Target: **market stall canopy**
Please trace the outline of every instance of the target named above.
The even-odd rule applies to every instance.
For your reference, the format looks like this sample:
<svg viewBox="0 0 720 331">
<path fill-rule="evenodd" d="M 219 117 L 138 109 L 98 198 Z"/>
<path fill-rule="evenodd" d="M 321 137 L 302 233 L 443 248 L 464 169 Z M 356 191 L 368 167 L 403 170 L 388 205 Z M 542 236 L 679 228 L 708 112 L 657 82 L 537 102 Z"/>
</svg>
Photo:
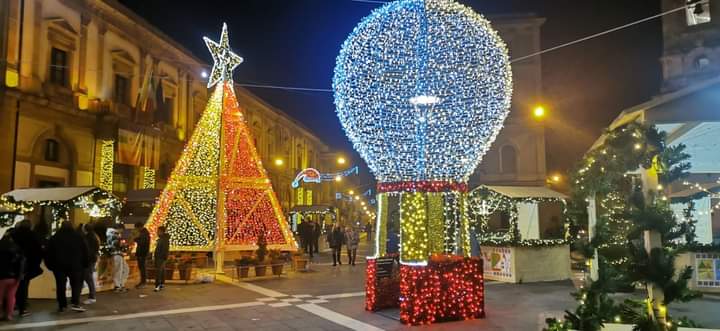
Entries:
<svg viewBox="0 0 720 331">
<path fill-rule="evenodd" d="M 567 199 L 567 196 L 559 192 L 557 192 L 546 187 L 526 186 L 495 186 L 483 185 L 477 189 L 485 188 L 496 192 L 507 197 L 515 199 L 530 198 L 534 198 Z"/>
<path fill-rule="evenodd" d="M 155 189 L 142 189 L 140 190 L 132 190 L 127 192 L 126 198 L 126 202 L 136 202 L 155 201 L 159 197 L 163 190 Z"/>
<path fill-rule="evenodd" d="M 52 201 L 59 201 L 63 202 L 73 200 L 79 197 L 99 189 L 99 188 L 91 186 L 86 187 L 67 187 L 45 188 L 37 188 L 19 189 L 4 194 L 11 197 L 17 202 L 28 202 L 33 201 L 37 202 Z"/>
<path fill-rule="evenodd" d="M 293 207 L 290 211 L 290 213 L 333 213 L 334 211 L 334 207 L 326 205 L 312 205 L 310 206 L 297 206 Z"/>
<path fill-rule="evenodd" d="M 683 190 L 671 193 L 669 197 L 673 203 L 682 203 L 697 199 L 699 199 L 709 195 L 714 195 L 720 192 L 720 184 L 716 183 L 706 183 L 704 184 L 699 184 L 691 186 Z"/>
</svg>

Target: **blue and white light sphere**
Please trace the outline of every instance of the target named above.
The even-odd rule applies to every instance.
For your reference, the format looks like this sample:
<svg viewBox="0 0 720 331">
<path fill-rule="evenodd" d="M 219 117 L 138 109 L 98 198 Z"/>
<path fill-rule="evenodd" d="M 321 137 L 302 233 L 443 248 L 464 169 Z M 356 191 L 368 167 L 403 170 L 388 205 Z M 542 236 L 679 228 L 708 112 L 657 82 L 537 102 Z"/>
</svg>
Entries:
<svg viewBox="0 0 720 331">
<path fill-rule="evenodd" d="M 375 10 L 358 25 L 343 45 L 337 60 L 333 85 L 338 116 L 350 140 L 380 182 L 421 181 L 443 181 L 466 182 L 499 132 L 509 112 L 512 90 L 511 70 L 506 46 L 487 20 L 469 8 L 450 0 L 398 0 Z"/>
</svg>

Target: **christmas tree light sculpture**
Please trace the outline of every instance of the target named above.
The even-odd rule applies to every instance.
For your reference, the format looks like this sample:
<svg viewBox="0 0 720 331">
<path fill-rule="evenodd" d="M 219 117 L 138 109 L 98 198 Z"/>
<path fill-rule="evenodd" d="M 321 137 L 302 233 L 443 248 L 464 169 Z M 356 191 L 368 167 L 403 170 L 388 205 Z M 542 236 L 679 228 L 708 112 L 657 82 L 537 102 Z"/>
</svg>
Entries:
<svg viewBox="0 0 720 331">
<path fill-rule="evenodd" d="M 171 236 L 171 249 L 178 251 L 214 251 L 218 269 L 222 266 L 223 252 L 233 250 L 254 250 L 259 233 L 264 233 L 269 249 L 295 250 L 297 246 L 288 227 L 272 186 L 255 147 L 233 88 L 232 71 L 244 60 L 231 51 L 228 44 L 227 28 L 224 24 L 219 44 L 204 38 L 215 62 L 207 87 L 215 86 L 206 108 L 180 158 L 150 217 L 148 227 L 153 235 L 159 226 L 164 225 Z"/>
<path fill-rule="evenodd" d="M 481 269 L 478 259 L 469 259 L 470 233 L 465 211 L 468 179 L 499 132 L 509 111 L 512 86 L 511 72 L 506 46 L 487 20 L 470 9 L 451 0 L 398 0 L 379 8 L 361 22 L 345 42 L 337 59 L 333 84 L 338 117 L 349 138 L 378 180 L 378 204 L 374 258 L 383 257 L 387 251 L 385 245 L 390 195 L 399 195 L 401 280 L 400 285 L 401 321 L 412 324 L 430 323 L 438 319 L 463 319 L 483 316 Z M 367 279 L 375 279 L 376 267 L 370 259 Z M 366 306 L 372 309 L 374 296 L 369 289 Z M 377 288 L 377 284 L 368 284 L 367 288 Z"/>
</svg>

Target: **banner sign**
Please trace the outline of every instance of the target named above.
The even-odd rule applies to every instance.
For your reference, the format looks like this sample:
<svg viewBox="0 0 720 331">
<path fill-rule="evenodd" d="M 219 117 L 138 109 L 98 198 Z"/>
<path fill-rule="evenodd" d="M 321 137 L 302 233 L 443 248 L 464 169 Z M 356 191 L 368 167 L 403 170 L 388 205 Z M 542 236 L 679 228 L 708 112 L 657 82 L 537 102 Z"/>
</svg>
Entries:
<svg viewBox="0 0 720 331">
<path fill-rule="evenodd" d="M 482 254 L 484 275 L 487 279 L 513 282 L 512 257 L 512 249 L 509 247 L 500 247 L 482 246 Z"/>
<path fill-rule="evenodd" d="M 118 129 L 118 146 L 117 163 L 135 166 L 143 166 L 156 169 L 159 167 L 160 141 L 158 137 L 151 136 L 138 132 L 122 129 Z"/>
<path fill-rule="evenodd" d="M 696 264 L 695 268 L 696 272 L 696 281 L 698 287 L 720 287 L 720 254 L 716 253 L 696 253 L 695 258 Z"/>
</svg>

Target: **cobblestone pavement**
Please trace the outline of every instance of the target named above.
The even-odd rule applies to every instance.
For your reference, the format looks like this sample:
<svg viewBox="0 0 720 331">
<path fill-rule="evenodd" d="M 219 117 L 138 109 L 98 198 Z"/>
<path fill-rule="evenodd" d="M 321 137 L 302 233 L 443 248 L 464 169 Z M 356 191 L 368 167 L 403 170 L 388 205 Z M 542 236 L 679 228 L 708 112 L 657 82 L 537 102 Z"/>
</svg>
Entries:
<svg viewBox="0 0 720 331">
<path fill-rule="evenodd" d="M 55 313 L 55 302 L 51 300 L 31 300 L 32 316 L 0 324 L 0 330 L 100 330 L 104 331 L 127 330 L 304 330 L 409 330 L 413 329 L 448 330 L 540 330 L 547 315 L 561 315 L 563 310 L 576 306 L 569 294 L 574 288 L 571 281 L 514 285 L 489 282 L 486 286 L 486 300 L 487 318 L 479 320 L 438 324 L 433 326 L 409 327 L 401 325 L 396 319 L 396 312 L 371 313 L 364 311 L 364 265 L 332 267 L 328 263 L 328 256 L 323 253 L 310 272 L 289 274 L 282 277 L 240 282 L 224 275 L 213 284 L 171 285 L 159 293 L 154 293 L 151 288 L 120 294 L 112 293 L 100 293 L 96 304 L 88 306 L 85 313 L 66 312 L 61 314 Z M 677 306 L 676 312 L 697 320 L 708 327 L 720 328 L 720 299 L 706 298 L 701 301 Z"/>
</svg>

